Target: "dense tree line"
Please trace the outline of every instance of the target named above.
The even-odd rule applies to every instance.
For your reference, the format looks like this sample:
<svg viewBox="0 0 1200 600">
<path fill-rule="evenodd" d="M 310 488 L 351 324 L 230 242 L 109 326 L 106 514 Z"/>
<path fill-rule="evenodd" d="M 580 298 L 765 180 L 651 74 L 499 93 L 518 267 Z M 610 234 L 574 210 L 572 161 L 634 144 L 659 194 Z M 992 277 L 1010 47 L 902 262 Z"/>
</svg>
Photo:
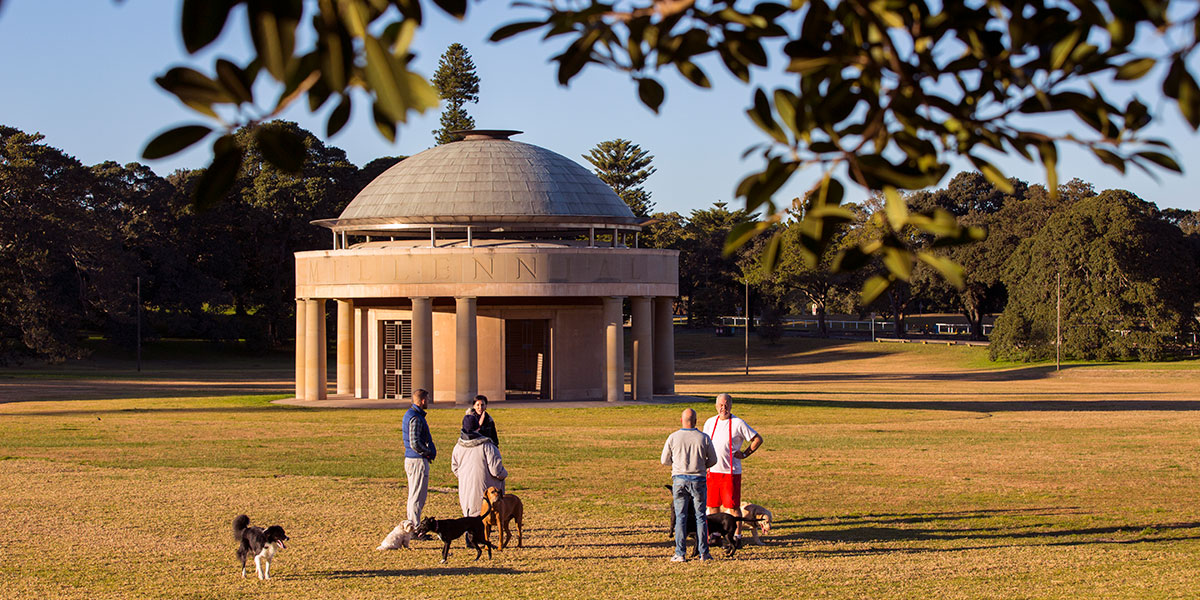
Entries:
<svg viewBox="0 0 1200 600">
<path fill-rule="evenodd" d="M 802 213 L 813 204 L 795 201 L 795 218 L 767 224 L 764 234 L 734 253 L 727 252 L 730 235 L 756 218 L 721 202 L 686 214 L 656 212 L 641 235 L 643 245 L 680 250 L 680 300 L 692 325 L 705 326 L 741 307 L 745 282 L 752 286 L 754 312 L 770 320 L 783 314 L 815 312 L 824 336 L 826 313 L 881 314 L 897 323 L 895 335 L 905 335 L 904 318 L 915 308 L 961 312 L 971 325 L 972 337 L 981 338 L 984 316 L 999 314 L 992 337 L 995 357 L 1034 359 L 1054 354 L 1057 281 L 1062 284 L 1063 350 L 1068 358 L 1157 358 L 1197 330 L 1200 271 L 1200 212 L 1162 209 L 1123 190 L 1096 193 L 1088 183 L 1074 179 L 1051 194 L 1045 187 L 1011 179 L 1003 189 L 978 172 L 963 172 L 951 179 L 945 188 L 908 193 L 903 200 L 914 211 L 951 214 L 962 224 L 987 229 L 985 241 L 941 247 L 938 238 L 915 226 L 886 231 L 888 204 L 880 195 L 848 206 L 852 219 L 821 233 Z M 122 343 L 132 344 L 139 278 L 150 334 L 239 341 L 260 349 L 285 344 L 292 332 L 293 252 L 329 247 L 325 232 L 308 222 L 338 214 L 360 189 L 402 157 L 383 157 L 357 169 L 343 153 L 290 122 L 261 124 L 303 141 L 306 156 L 298 173 L 283 172 L 262 157 L 257 144 L 272 137 L 246 128 L 236 134 L 246 150 L 230 190 L 221 202 L 196 206 L 192 189 L 204 178 L 201 170 L 182 170 L 161 178 L 145 165 L 107 162 L 88 167 L 35 135 L 0 125 L 0 358 L 34 354 L 58 360 L 80 355 L 80 332 L 95 332 Z M 905 246 L 930 253 L 917 261 L 911 254 L 878 254 L 861 249 L 883 235 L 903 236 Z M 903 274 L 870 304 L 862 304 L 863 287 L 880 273 Z M 825 239 L 817 254 L 807 244 L 815 235 Z M 848 269 L 838 261 L 865 259 L 863 267 Z M 939 274 L 958 270 L 957 280 Z"/>
<path fill-rule="evenodd" d="M 829 335 L 824 320 L 826 312 L 864 315 L 876 311 L 895 322 L 894 336 L 906 336 L 905 317 L 918 305 L 929 311 L 959 312 L 969 322 L 972 339 L 983 339 L 984 317 L 999 314 L 992 336 L 992 357 L 1024 360 L 1050 358 L 1055 353 L 1058 285 L 1061 280 L 1062 348 L 1065 357 L 1084 359 L 1161 359 L 1200 330 L 1200 211 L 1162 209 L 1126 191 L 1112 190 L 1097 194 L 1090 184 L 1075 178 L 1052 194 L 1043 186 L 1010 179 L 1004 191 L 978 172 L 960 172 L 944 188 L 914 192 L 903 198 L 912 210 L 949 212 L 963 225 L 985 228 L 987 236 L 982 242 L 938 248 L 936 238 L 909 226 L 893 234 L 906 237 L 907 247 L 934 251 L 929 261 L 900 258 L 889 265 L 874 264 L 890 258 L 875 258 L 862 270 L 839 269 L 836 261 L 851 255 L 848 251 L 879 237 L 885 203 L 876 196 L 853 208 L 855 217 L 834 232 L 824 253 L 808 257 L 801 249 L 804 221 L 801 217 L 774 225 L 781 241 L 774 270 L 764 264 L 770 252 L 762 235 L 737 258 L 759 295 L 761 316 L 815 311 L 820 335 Z M 903 275 L 872 303 L 863 305 L 860 293 L 865 280 L 884 270 Z M 958 281 L 944 276 L 929 262 L 951 260 L 959 271 Z M 686 277 L 710 282 L 714 277 L 690 273 Z"/>
<path fill-rule="evenodd" d="M 337 215 L 365 184 L 401 158 L 380 158 L 359 169 L 349 162 L 341 149 L 329 146 L 291 122 L 274 122 L 258 126 L 278 128 L 304 141 L 305 156 L 301 170 L 293 175 L 281 171 L 262 158 L 254 132 L 244 129 L 236 134 L 247 151 L 225 200 L 208 206 L 194 205 L 192 192 L 203 172 L 183 169 L 162 178 L 144 165 L 107 162 L 88 167 L 61 150 L 46 145 L 40 135 L 0 126 L 0 357 L 6 360 L 31 354 L 57 360 L 81 355 L 81 331 L 95 332 L 127 345 L 134 342 L 138 277 L 149 334 L 223 340 L 243 340 L 247 345 L 263 348 L 283 344 L 292 334 L 294 274 L 293 252 L 330 247 L 326 232 L 308 221 Z"/>
</svg>

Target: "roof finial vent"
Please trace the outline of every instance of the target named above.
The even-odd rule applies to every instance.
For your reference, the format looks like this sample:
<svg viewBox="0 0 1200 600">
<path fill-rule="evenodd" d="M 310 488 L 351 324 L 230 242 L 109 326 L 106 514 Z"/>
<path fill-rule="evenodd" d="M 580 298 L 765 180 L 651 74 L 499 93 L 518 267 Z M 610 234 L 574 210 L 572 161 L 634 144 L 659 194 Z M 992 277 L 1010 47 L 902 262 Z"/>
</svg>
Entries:
<svg viewBox="0 0 1200 600">
<path fill-rule="evenodd" d="M 512 130 L 474 129 L 470 130 L 460 130 L 452 131 L 449 133 L 460 136 L 463 141 L 508 140 L 510 136 L 523 133 L 522 131 Z"/>
</svg>

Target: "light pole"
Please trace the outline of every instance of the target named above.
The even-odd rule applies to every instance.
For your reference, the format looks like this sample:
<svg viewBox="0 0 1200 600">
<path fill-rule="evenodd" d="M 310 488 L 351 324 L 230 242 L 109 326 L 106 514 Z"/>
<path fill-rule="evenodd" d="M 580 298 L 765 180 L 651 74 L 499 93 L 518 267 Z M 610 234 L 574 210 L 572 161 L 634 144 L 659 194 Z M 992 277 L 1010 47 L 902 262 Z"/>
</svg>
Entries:
<svg viewBox="0 0 1200 600">
<path fill-rule="evenodd" d="M 1056 274 L 1056 371 L 1060 371 L 1061 357 L 1061 272 Z"/>
<path fill-rule="evenodd" d="M 141 336 L 142 306 L 140 280 L 140 275 L 137 278 L 137 307 L 136 316 L 137 320 L 136 327 L 137 340 L 136 344 L 137 350 L 137 371 L 140 372 L 142 364 L 141 352 L 142 334 Z"/>
</svg>

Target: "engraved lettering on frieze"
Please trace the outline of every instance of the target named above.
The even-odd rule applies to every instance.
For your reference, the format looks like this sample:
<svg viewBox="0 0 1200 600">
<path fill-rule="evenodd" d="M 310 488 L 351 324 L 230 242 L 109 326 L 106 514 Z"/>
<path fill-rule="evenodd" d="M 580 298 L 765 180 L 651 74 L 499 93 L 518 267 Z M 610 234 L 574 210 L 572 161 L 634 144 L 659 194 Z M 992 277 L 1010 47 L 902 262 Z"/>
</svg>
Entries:
<svg viewBox="0 0 1200 600">
<path fill-rule="evenodd" d="M 325 258 L 318 260 L 320 277 L 321 283 L 327 283 L 334 282 L 335 273 L 334 264 L 332 260 L 328 258 Z"/>
<path fill-rule="evenodd" d="M 536 280 L 537 276 L 536 267 L 536 258 L 532 257 L 527 260 L 517 256 L 516 273 L 516 279 L 519 280 L 525 279 L 522 275 L 522 271 L 528 272 L 528 279 Z"/>
<path fill-rule="evenodd" d="M 355 261 L 349 261 L 339 257 L 332 257 L 329 259 L 332 263 L 333 271 L 333 283 L 346 283 L 352 280 L 352 272 Z"/>
<path fill-rule="evenodd" d="M 364 283 L 372 283 L 378 280 L 378 266 L 377 261 L 364 257 L 355 261 L 359 266 L 358 281 Z"/>
<path fill-rule="evenodd" d="M 597 271 L 598 274 L 595 280 L 601 282 L 612 281 L 616 279 L 611 257 L 604 257 L 600 259 L 600 265 Z"/>
<path fill-rule="evenodd" d="M 434 280 L 443 281 L 452 279 L 453 265 L 450 257 L 437 257 L 435 260 Z"/>
<path fill-rule="evenodd" d="M 342 266 L 342 283 L 355 283 L 361 281 L 363 276 L 362 261 L 351 258 L 342 258 L 338 260 Z"/>
<path fill-rule="evenodd" d="M 414 257 L 412 259 L 415 264 L 413 266 L 414 275 L 413 279 L 419 282 L 433 281 L 435 268 L 433 258 L 428 256 Z"/>
<path fill-rule="evenodd" d="M 474 266 L 474 272 L 473 279 L 476 281 L 480 280 L 481 273 L 487 276 L 487 280 L 494 280 L 494 257 L 488 257 L 485 259 L 473 258 Z"/>
</svg>

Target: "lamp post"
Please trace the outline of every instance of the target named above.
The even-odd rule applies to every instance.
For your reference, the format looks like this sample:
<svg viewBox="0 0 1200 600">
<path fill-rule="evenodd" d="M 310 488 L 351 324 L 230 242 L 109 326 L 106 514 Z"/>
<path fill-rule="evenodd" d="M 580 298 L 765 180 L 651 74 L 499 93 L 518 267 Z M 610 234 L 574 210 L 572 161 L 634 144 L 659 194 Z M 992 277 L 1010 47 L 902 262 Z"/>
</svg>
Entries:
<svg viewBox="0 0 1200 600">
<path fill-rule="evenodd" d="M 142 305 L 140 281 L 140 276 L 136 277 L 137 285 L 137 289 L 136 334 L 137 340 L 136 344 L 137 352 L 137 371 L 141 372 L 142 361 L 141 350 L 142 336 L 141 332 L 142 310 Z"/>
<path fill-rule="evenodd" d="M 1061 272 L 1056 274 L 1056 371 L 1060 371 L 1061 357 Z"/>
</svg>

